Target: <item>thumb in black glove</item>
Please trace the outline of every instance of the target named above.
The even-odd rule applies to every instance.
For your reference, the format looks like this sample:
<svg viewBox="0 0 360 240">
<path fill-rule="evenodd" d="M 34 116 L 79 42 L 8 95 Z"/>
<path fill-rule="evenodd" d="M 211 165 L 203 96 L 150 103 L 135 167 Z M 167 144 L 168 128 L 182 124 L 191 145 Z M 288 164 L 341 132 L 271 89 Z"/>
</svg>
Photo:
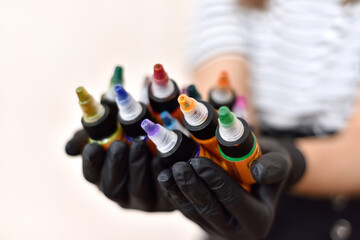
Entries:
<svg viewBox="0 0 360 240">
<path fill-rule="evenodd" d="M 204 158 L 194 158 L 187 162 L 181 162 L 174 164 L 171 170 L 169 169 L 164 170 L 159 174 L 158 179 L 164 191 L 171 200 L 176 208 L 181 211 L 184 215 L 196 223 L 212 236 L 218 239 L 260 239 L 265 237 L 271 227 L 276 209 L 277 200 L 287 187 L 302 177 L 305 167 L 304 157 L 294 147 L 284 146 L 275 140 L 267 139 L 260 139 L 260 145 L 264 155 L 254 162 L 251 168 L 252 175 L 257 182 L 252 188 L 252 192 L 248 193 L 225 172 L 218 166 L 208 159 Z"/>
<path fill-rule="evenodd" d="M 102 147 L 95 143 L 87 143 L 88 136 L 79 130 L 70 141 L 66 145 L 65 150 L 70 155 L 76 155 L 82 152 L 83 170 L 84 177 L 90 182 L 94 184 L 110 199 L 116 202 L 123 208 L 136 209 L 146 211 L 170 211 L 175 210 L 173 206 L 165 196 L 161 190 L 156 178 L 160 171 L 166 168 L 164 164 L 158 157 L 154 157 L 150 152 L 145 142 L 140 140 L 133 140 L 129 147 L 123 141 L 114 141 L 106 152 Z"/>
<path fill-rule="evenodd" d="M 85 130 L 83 129 L 77 131 L 76 132 L 73 136 L 67 143 L 65 147 L 65 151 L 68 155 L 72 156 L 76 156 L 81 154 L 83 149 L 85 146 L 89 141 L 89 137 Z"/>
</svg>

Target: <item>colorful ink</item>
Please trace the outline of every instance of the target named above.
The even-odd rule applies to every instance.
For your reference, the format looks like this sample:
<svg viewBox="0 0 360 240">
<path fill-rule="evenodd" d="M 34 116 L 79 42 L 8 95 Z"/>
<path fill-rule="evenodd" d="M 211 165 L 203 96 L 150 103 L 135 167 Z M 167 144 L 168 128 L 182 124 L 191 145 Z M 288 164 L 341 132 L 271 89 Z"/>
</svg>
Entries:
<svg viewBox="0 0 360 240">
<path fill-rule="evenodd" d="M 182 113 L 179 108 L 177 101 L 179 94 L 179 89 L 174 80 L 169 79 L 168 75 L 161 64 L 156 64 L 154 67 L 153 81 L 149 86 L 148 91 L 150 106 L 150 110 L 155 117 L 158 122 L 161 122 L 160 113 L 167 110 L 170 114 L 181 122 L 182 120 Z"/>
<path fill-rule="evenodd" d="M 102 95 L 101 100 L 101 104 L 106 105 L 110 108 L 110 111 L 112 115 L 117 116 L 118 112 L 118 108 L 116 102 L 116 95 L 114 91 L 114 86 L 117 84 L 123 84 L 123 68 L 120 66 L 116 66 L 112 77 L 111 78 L 109 87 L 107 91 Z"/>
<path fill-rule="evenodd" d="M 215 132 L 218 125 L 218 116 L 217 112 L 211 105 L 204 101 L 196 101 L 195 99 L 191 98 L 184 94 L 179 96 L 178 101 L 180 105 L 180 108 L 183 113 L 183 123 L 185 127 L 189 130 L 193 139 L 200 144 L 206 148 L 211 154 L 215 156 L 216 164 L 220 165 L 225 171 L 229 171 L 227 165 L 228 161 L 222 159 L 222 156 L 219 151 L 219 146 L 217 140 L 215 136 Z"/>
<path fill-rule="evenodd" d="M 153 119 L 148 109 L 145 104 L 135 101 L 133 97 L 125 90 L 121 84 L 114 85 L 114 90 L 116 94 L 116 100 L 119 110 L 119 121 L 123 128 L 125 135 L 126 139 L 130 142 L 134 139 L 142 140 L 146 142 L 151 152 L 154 154 L 156 153 L 156 148 L 150 139 L 149 140 L 146 133 L 141 127 L 141 122 L 145 119 Z"/>
<path fill-rule="evenodd" d="M 215 109 L 219 109 L 222 106 L 226 106 L 231 109 L 236 99 L 236 95 L 234 91 L 232 90 L 227 72 L 223 71 L 224 72 L 221 72 L 217 82 L 216 86 L 210 90 L 209 95 L 209 102 Z"/>
<path fill-rule="evenodd" d="M 247 121 L 248 121 L 248 113 L 247 108 L 246 97 L 244 96 L 237 96 L 236 100 L 232 108 L 232 112 L 234 113 L 236 117 L 241 118 Z"/>
<path fill-rule="evenodd" d="M 195 85 L 192 84 L 188 86 L 187 89 L 187 95 L 192 98 L 198 101 L 201 101 L 202 99 L 201 95 L 200 94 L 197 90 L 195 86 Z"/>
<path fill-rule="evenodd" d="M 188 137 L 190 137 L 190 132 L 184 127 L 182 125 L 176 118 L 172 117 L 170 113 L 166 111 L 164 111 L 160 114 L 161 120 L 162 118 L 163 125 L 166 129 L 171 130 L 178 130 L 180 131 Z"/>
<path fill-rule="evenodd" d="M 221 153 L 222 157 L 232 163 L 232 173 L 234 177 L 244 184 L 251 184 L 255 183 L 250 170 L 253 161 L 261 156 L 261 151 L 256 138 L 245 120 L 236 117 L 229 109 L 229 107 L 220 107 L 218 112 L 219 116 L 219 125 L 216 131 L 216 137 L 218 141 L 220 153 Z"/>
<path fill-rule="evenodd" d="M 114 140 L 123 140 L 123 134 L 121 126 L 117 121 L 116 117 L 110 114 L 110 110 L 108 106 L 99 103 L 95 101 L 93 97 L 88 93 L 84 87 L 77 87 L 76 91 L 79 101 L 80 106 L 83 112 L 83 116 L 81 120 L 83 126 L 85 130 L 88 134 L 90 138 L 89 142 L 94 142 L 99 144 L 106 150 Z"/>
<path fill-rule="evenodd" d="M 200 145 L 190 138 L 184 135 L 181 131 L 177 130 L 173 131 L 168 130 L 159 124 L 156 124 L 146 118 L 141 124 L 141 127 L 147 132 L 148 136 L 155 144 L 157 148 L 157 154 L 168 166 L 172 166 L 175 163 L 181 161 L 187 161 L 194 157 L 205 157 L 211 159 L 215 158 L 211 154 Z"/>
</svg>

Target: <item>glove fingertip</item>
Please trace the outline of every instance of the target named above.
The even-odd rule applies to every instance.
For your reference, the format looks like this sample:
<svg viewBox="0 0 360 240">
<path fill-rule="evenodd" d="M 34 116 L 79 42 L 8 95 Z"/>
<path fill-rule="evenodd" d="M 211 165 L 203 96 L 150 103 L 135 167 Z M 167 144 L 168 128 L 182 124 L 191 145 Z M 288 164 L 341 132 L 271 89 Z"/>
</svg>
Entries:
<svg viewBox="0 0 360 240">
<path fill-rule="evenodd" d="M 88 135 L 84 129 L 77 131 L 74 135 L 72 139 L 67 142 L 65 147 L 65 151 L 68 155 L 72 156 L 76 156 L 81 154 L 84 147 L 88 142 Z"/>
<path fill-rule="evenodd" d="M 138 139 L 133 139 L 130 145 L 130 149 L 133 149 L 130 151 L 148 151 L 146 141 L 145 141 Z"/>
<path fill-rule="evenodd" d="M 164 191 L 168 192 L 173 190 L 177 188 L 177 186 L 173 177 L 172 173 L 170 169 L 165 169 L 161 171 L 158 176 L 157 179 L 158 182 L 163 191 Z"/>
<path fill-rule="evenodd" d="M 126 143 L 122 141 L 119 140 L 112 142 L 108 150 L 108 153 L 109 151 L 111 155 L 112 154 L 116 153 L 120 151 L 125 151 L 123 150 L 127 148 L 127 147 Z"/>
<path fill-rule="evenodd" d="M 92 183 L 97 183 L 99 180 L 99 175 L 100 171 L 104 158 L 105 152 L 102 148 L 102 147 L 95 143 L 91 143 L 86 145 L 82 153 L 83 167 L 83 174 L 86 180 Z"/>
<path fill-rule="evenodd" d="M 86 144 L 83 150 L 83 154 L 92 154 L 98 152 L 104 152 L 104 151 L 100 145 L 96 143 L 88 143 L 90 144 Z"/>
<path fill-rule="evenodd" d="M 253 163 L 250 170 L 253 177 L 258 183 L 263 184 L 270 184 L 282 181 L 287 175 L 289 171 L 289 161 L 288 156 L 282 153 L 278 152 L 274 152 L 265 154 Z"/>
<path fill-rule="evenodd" d="M 80 154 L 81 154 L 82 149 L 81 147 L 80 149 L 78 145 L 73 143 L 71 139 L 70 141 L 66 143 L 65 150 L 66 154 L 70 156 L 76 156 Z"/>
<path fill-rule="evenodd" d="M 173 176 L 179 187 L 180 186 L 186 185 L 186 184 L 193 176 L 194 172 L 192 168 L 189 163 L 185 162 L 178 162 L 173 165 L 172 170 Z"/>
<path fill-rule="evenodd" d="M 221 178 L 230 178 L 230 176 L 219 166 L 212 161 L 210 159 L 201 157 L 199 157 L 191 159 L 190 163 L 195 172 L 204 180 L 207 182 L 217 182 L 215 181 Z"/>
<path fill-rule="evenodd" d="M 253 177 L 255 179 L 257 183 L 264 184 L 266 183 L 266 178 L 267 172 L 265 168 L 262 164 L 253 164 L 253 165 L 250 170 Z"/>
<path fill-rule="evenodd" d="M 99 163 L 97 162 L 102 162 L 104 157 L 105 153 L 104 149 L 99 145 L 95 143 L 90 143 L 85 146 L 82 152 L 83 164 L 86 165 L 91 165 Z"/>
<path fill-rule="evenodd" d="M 198 171 L 201 169 L 203 169 L 205 167 L 209 167 L 207 166 L 213 165 L 212 161 L 206 158 L 202 157 L 195 157 L 197 158 L 193 158 L 189 160 L 189 162 L 194 169 Z"/>
<path fill-rule="evenodd" d="M 157 179 L 160 184 L 165 186 L 167 182 L 168 182 L 171 177 L 171 173 L 170 170 L 166 169 L 162 171 L 161 171 L 158 176 Z"/>
</svg>

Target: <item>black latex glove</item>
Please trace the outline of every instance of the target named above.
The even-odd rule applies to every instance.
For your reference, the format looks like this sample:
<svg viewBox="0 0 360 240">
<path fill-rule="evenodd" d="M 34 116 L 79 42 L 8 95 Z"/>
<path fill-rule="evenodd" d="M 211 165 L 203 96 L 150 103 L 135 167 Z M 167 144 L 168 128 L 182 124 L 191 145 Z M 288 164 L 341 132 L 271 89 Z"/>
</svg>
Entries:
<svg viewBox="0 0 360 240">
<path fill-rule="evenodd" d="M 76 156 L 81 154 L 83 149 L 88 142 L 89 137 L 85 130 L 81 129 L 80 131 L 79 129 L 67 143 L 65 147 L 65 151 L 68 155 L 72 156 Z"/>
<path fill-rule="evenodd" d="M 290 143 L 285 145 L 270 139 L 260 140 L 260 146 L 263 152 L 263 156 L 256 160 L 251 167 L 252 174 L 257 183 L 253 185 L 251 194 L 247 192 L 216 164 L 205 158 L 194 158 L 187 162 L 179 162 L 173 165 L 172 169 L 163 170 L 158 176 L 158 180 L 166 193 L 178 210 L 201 227 L 215 239 L 235 239 L 239 240 L 256 239 L 261 239 L 265 237 L 271 227 L 276 209 L 277 200 L 287 187 L 299 180 L 303 174 L 305 167 L 305 160 L 301 153 Z"/>
<path fill-rule="evenodd" d="M 128 148 L 127 144 L 121 141 L 116 141 L 112 143 L 107 151 L 95 143 L 88 143 L 88 135 L 82 130 L 77 132 L 71 140 L 66 145 L 65 150 L 70 155 L 77 155 L 82 153 L 83 167 L 83 173 L 85 178 L 90 182 L 94 184 L 110 199 L 116 202 L 123 208 L 136 209 L 146 211 L 170 211 L 175 210 L 173 206 L 160 189 L 159 183 L 156 179 L 160 171 L 166 168 L 163 162 L 157 157 L 153 157 L 144 141 L 134 140 Z"/>
</svg>

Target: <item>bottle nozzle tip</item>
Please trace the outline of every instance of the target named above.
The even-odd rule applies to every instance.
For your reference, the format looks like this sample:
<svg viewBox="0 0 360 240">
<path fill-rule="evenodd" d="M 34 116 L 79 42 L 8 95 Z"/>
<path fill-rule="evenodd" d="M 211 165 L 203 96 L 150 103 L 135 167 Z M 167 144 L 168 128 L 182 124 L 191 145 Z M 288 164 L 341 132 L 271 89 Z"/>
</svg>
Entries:
<svg viewBox="0 0 360 240">
<path fill-rule="evenodd" d="M 219 122 L 223 125 L 227 125 L 231 124 L 234 120 L 234 115 L 227 106 L 223 106 L 219 108 L 218 112 L 219 118 Z"/>
<path fill-rule="evenodd" d="M 112 85 L 118 84 L 122 84 L 123 82 L 123 68 L 120 66 L 116 66 L 114 72 L 113 76 L 111 80 Z"/>
<path fill-rule="evenodd" d="M 151 120 L 148 119 L 144 119 L 141 124 L 141 126 L 146 133 L 150 136 L 152 136 L 158 132 L 159 128 L 159 126 L 151 121 Z"/>
<path fill-rule="evenodd" d="M 155 64 L 154 67 L 154 71 L 163 71 L 164 70 L 162 64 Z"/>
<path fill-rule="evenodd" d="M 220 74 L 219 79 L 218 77 L 218 81 L 217 83 L 218 87 L 223 88 L 230 88 L 230 83 L 229 79 L 228 74 L 226 71 L 222 71 Z"/>
<path fill-rule="evenodd" d="M 114 86 L 114 90 L 116 93 L 117 97 L 119 100 L 123 100 L 127 98 L 128 96 L 128 94 L 121 84 L 117 84 Z"/>
<path fill-rule="evenodd" d="M 189 97 L 185 94 L 181 94 L 178 98 L 178 102 L 180 105 L 181 110 L 185 111 L 189 111 L 195 107 L 195 103 L 194 99 L 193 99 Z"/>
<path fill-rule="evenodd" d="M 162 65 L 160 64 L 156 64 L 154 67 L 154 71 L 153 78 L 156 84 L 161 85 L 166 85 L 169 79 L 167 74 Z"/>
<path fill-rule="evenodd" d="M 80 85 L 77 89 L 76 87 L 76 93 L 78 93 L 82 92 L 85 88 L 81 86 Z"/>
<path fill-rule="evenodd" d="M 95 101 L 93 97 L 88 93 L 84 87 L 81 86 L 76 89 L 76 91 L 79 101 L 79 103 L 83 112 L 83 116 L 85 121 L 88 122 L 93 122 L 99 119 L 104 115 L 105 111 L 104 107 L 102 105 Z"/>
<path fill-rule="evenodd" d="M 174 119 L 168 111 L 163 111 L 162 113 L 161 111 L 160 117 L 164 124 L 164 126 L 170 126 L 174 120 Z"/>
<path fill-rule="evenodd" d="M 90 95 L 83 86 L 79 86 L 81 87 L 76 88 L 76 93 L 78 97 L 80 102 L 82 102 L 88 100 L 90 97 Z"/>
</svg>

